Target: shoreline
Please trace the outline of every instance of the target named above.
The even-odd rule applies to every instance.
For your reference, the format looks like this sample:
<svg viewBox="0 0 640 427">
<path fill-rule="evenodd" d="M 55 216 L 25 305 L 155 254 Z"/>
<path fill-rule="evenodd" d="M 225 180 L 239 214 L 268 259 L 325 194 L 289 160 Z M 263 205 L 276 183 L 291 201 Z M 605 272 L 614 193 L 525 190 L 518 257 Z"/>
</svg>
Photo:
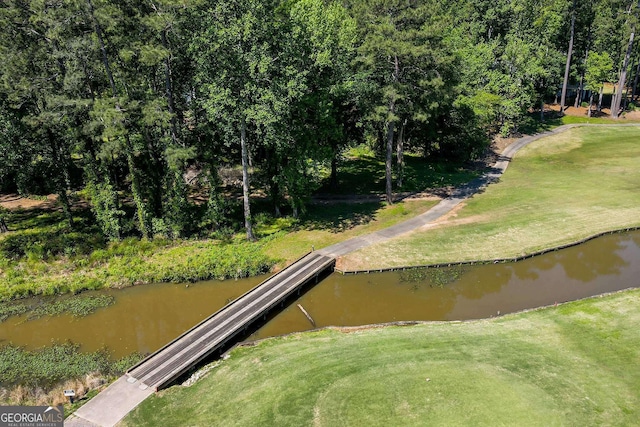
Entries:
<svg viewBox="0 0 640 427">
<path fill-rule="evenodd" d="M 518 262 L 527 259 L 568 248 L 575 247 L 603 236 L 640 231 L 640 226 L 632 226 L 598 233 L 573 242 L 553 247 L 514 257 L 509 257 L 493 259 L 446 262 L 421 265 L 414 265 L 390 267 L 378 269 L 346 270 L 335 268 L 334 272 L 345 275 L 368 274 L 419 269 L 440 268 L 467 265 L 481 265 Z"/>
</svg>

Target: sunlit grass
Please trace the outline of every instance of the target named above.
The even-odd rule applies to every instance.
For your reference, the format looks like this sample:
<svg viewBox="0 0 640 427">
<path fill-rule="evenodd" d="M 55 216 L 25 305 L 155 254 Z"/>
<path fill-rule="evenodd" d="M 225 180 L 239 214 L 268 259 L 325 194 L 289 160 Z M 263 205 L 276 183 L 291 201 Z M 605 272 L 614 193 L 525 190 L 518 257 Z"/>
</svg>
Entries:
<svg viewBox="0 0 640 427">
<path fill-rule="evenodd" d="M 640 331 L 640 291 L 634 290 L 610 296 L 585 300 L 551 308 L 479 321 L 428 324 L 408 327 L 393 327 L 352 332 L 322 331 L 266 340 L 255 346 L 237 349 L 207 376 L 189 388 L 177 386 L 149 398 L 124 420 L 125 426 L 195 425 L 256 426 L 307 426 L 364 425 L 368 426 L 483 425 L 634 425 L 640 417 Z"/>
<path fill-rule="evenodd" d="M 380 203 L 350 203 L 319 205 L 310 207 L 311 212 L 307 219 L 302 221 L 296 229 L 287 233 L 280 233 L 264 245 L 264 252 L 268 255 L 285 263 L 291 262 L 313 249 L 320 249 L 339 242 L 368 233 L 374 232 L 411 218 L 427 211 L 436 204 L 438 200 L 417 200 L 388 205 Z"/>
<path fill-rule="evenodd" d="M 600 232 L 640 225 L 640 127 L 590 127 L 574 129 L 559 135 L 538 140 L 518 153 L 499 183 L 489 186 L 485 192 L 470 198 L 454 217 L 436 226 L 366 248 L 345 257 L 342 264 L 343 269 L 377 268 L 482 259 L 513 257 L 572 242 Z"/>
</svg>

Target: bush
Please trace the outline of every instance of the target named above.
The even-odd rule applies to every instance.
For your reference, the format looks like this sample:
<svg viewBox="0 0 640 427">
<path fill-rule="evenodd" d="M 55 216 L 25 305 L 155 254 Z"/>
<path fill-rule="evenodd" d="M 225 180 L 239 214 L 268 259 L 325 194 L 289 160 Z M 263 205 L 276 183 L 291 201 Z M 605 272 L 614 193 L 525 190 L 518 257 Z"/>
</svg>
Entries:
<svg viewBox="0 0 640 427">
<path fill-rule="evenodd" d="M 18 260 L 25 257 L 31 260 L 47 260 L 59 256 L 66 256 L 85 255 L 90 253 L 97 247 L 104 246 L 105 242 L 101 236 L 94 233 L 72 232 L 66 230 L 60 229 L 55 231 L 37 231 L 21 232 L 9 235 L 0 241 L 0 255 L 12 260 Z"/>
<path fill-rule="evenodd" d="M 101 228 L 102 232 L 107 239 L 112 240 L 119 240 L 123 233 L 122 219 L 125 214 L 123 210 L 119 209 L 117 195 L 114 188 L 109 184 L 101 183 L 97 184 L 91 183 L 87 185 L 87 191 L 90 197 L 92 209 Z"/>
</svg>

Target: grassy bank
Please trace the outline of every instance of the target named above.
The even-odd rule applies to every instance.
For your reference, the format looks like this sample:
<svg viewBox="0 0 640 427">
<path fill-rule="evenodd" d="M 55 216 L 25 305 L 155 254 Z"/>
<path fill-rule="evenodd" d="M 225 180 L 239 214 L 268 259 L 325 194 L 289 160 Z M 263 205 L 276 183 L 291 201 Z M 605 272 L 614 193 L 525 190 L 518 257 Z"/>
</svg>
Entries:
<svg viewBox="0 0 640 427">
<path fill-rule="evenodd" d="M 513 257 L 572 242 L 597 233 L 640 224 L 640 146 L 637 142 L 640 137 L 640 127 L 582 127 L 536 141 L 518 153 L 499 183 L 489 186 L 484 193 L 474 196 L 445 221 L 406 236 L 372 246 L 346 256 L 341 262 L 341 268 L 348 270 L 424 264 L 443 262 Z"/>
<path fill-rule="evenodd" d="M 256 214 L 256 233 L 262 240 L 253 244 L 243 242 L 241 234 L 224 240 L 164 240 L 143 241 L 133 238 L 110 244 L 101 237 L 89 212 L 77 209 L 74 230 L 69 230 L 59 212 L 50 209 L 13 211 L 6 216 L 11 232 L 0 236 L 0 301 L 40 294 L 48 295 L 109 287 L 122 287 L 140 283 L 192 281 L 213 278 L 232 278 L 253 275 L 267 271 L 276 263 L 283 265 L 310 251 L 387 227 L 424 212 L 436 204 L 435 200 L 408 201 L 391 206 L 378 202 L 347 201 L 310 204 L 303 219 L 274 218 L 264 213 Z M 640 135 L 638 128 L 582 128 L 540 141 L 519 154 L 500 184 L 490 186 L 486 192 L 471 199 L 455 218 L 433 229 L 369 248 L 345 258 L 341 263 L 343 269 L 375 268 L 514 256 L 566 243 L 603 231 L 625 226 L 640 225 L 639 170 L 635 165 L 640 155 L 635 139 Z M 414 188 L 433 188 L 439 185 L 452 185 L 472 178 L 477 172 L 431 165 L 409 155 L 407 178 Z M 384 167 L 366 152 L 352 154 L 341 167 L 342 188 L 352 188 L 368 194 L 377 186 L 359 188 L 356 184 L 371 175 L 373 184 Z M 557 121 L 576 119 L 565 117 Z"/>
<path fill-rule="evenodd" d="M 264 252 L 277 259 L 284 260 L 285 263 L 291 262 L 313 248 L 319 249 L 355 237 L 383 229 L 423 213 L 437 204 L 438 200 L 417 200 L 398 203 L 390 206 L 379 203 L 350 203 L 314 205 L 312 216 L 295 228 L 279 234 L 264 244 Z"/>
<path fill-rule="evenodd" d="M 146 401 L 125 420 L 127 426 L 180 425 L 252 425 L 294 426 L 305 425 L 519 425 L 634 425 L 640 417 L 640 367 L 637 362 L 640 355 L 640 290 L 633 290 L 612 295 L 569 303 L 561 306 L 485 320 L 456 323 L 436 323 L 406 327 L 392 327 L 351 332 L 323 331 L 267 340 L 253 347 L 239 348 L 201 381 L 190 387 L 174 387 Z"/>
<path fill-rule="evenodd" d="M 96 249 L 86 254 L 43 258 L 26 256 L 14 261 L 6 259 L 0 261 L 0 301 L 36 295 L 50 295 L 71 292 L 75 293 L 85 290 L 107 288 L 120 288 L 136 284 L 160 282 L 181 282 L 212 279 L 239 278 L 264 273 L 270 269 L 274 261 L 262 251 L 262 245 L 245 243 L 226 244 L 215 241 L 141 241 L 137 239 L 129 239 L 124 241 L 110 244 L 101 249 Z"/>
<path fill-rule="evenodd" d="M 346 153 L 339 171 L 339 189 L 330 188 L 328 181 L 322 191 L 324 197 L 338 199 L 309 205 L 306 213 L 299 220 L 289 217 L 275 218 L 264 211 L 272 208 L 258 199 L 254 211 L 255 234 L 260 238 L 257 243 L 247 243 L 239 229 L 230 229 L 218 234 L 202 229 L 191 239 L 166 240 L 161 238 L 148 241 L 130 237 L 120 242 L 107 242 L 101 234 L 90 211 L 80 203 L 74 210 L 74 228 L 70 228 L 59 210 L 50 199 L 39 209 L 36 203 L 27 203 L 28 209 L 3 210 L 10 232 L 0 235 L 0 302 L 36 295 L 51 295 L 105 288 L 117 288 L 151 282 L 180 282 L 210 279 L 240 278 L 266 272 L 276 264 L 284 266 L 314 248 L 318 249 L 349 238 L 384 228 L 426 211 L 435 204 L 436 200 L 420 200 L 388 206 L 375 198 L 384 187 L 384 162 L 379 161 L 370 150 L 360 147 Z M 453 165 L 435 164 L 408 153 L 404 191 L 424 190 L 460 184 L 476 176 L 478 172 Z M 26 307 L 2 304 L 0 308 L 0 318 L 24 312 Z M 223 240 L 208 237 L 224 234 Z"/>
<path fill-rule="evenodd" d="M 51 210 L 22 210 L 10 212 L 6 217 L 11 232 L 0 236 L 0 302 L 36 295 L 50 295 L 104 288 L 119 288 L 138 284 L 160 282 L 182 282 L 212 279 L 240 278 L 265 273 L 278 261 L 283 265 L 296 259 L 311 250 L 312 246 L 319 248 L 359 235 L 386 227 L 426 211 L 435 204 L 436 200 L 421 200 L 387 206 L 379 202 L 352 203 L 348 202 L 311 206 L 305 218 L 297 220 L 259 215 L 255 232 L 262 238 L 256 243 L 247 243 L 241 235 L 222 241 L 209 239 L 199 240 L 176 240 L 156 239 L 148 241 L 132 238 L 110 243 L 104 241 L 93 225 L 88 212 L 77 211 L 75 230 L 69 230 L 59 212 Z M 3 304 L 0 307 L 0 322 L 6 316 L 25 312 L 25 307 Z"/>
<path fill-rule="evenodd" d="M 92 397 L 98 389 L 120 375 L 129 367 L 140 359 L 140 355 L 134 354 L 117 361 L 111 361 L 107 352 L 84 353 L 79 351 L 78 345 L 68 343 L 54 345 L 35 351 L 29 351 L 10 345 L 0 347 L 0 405 L 51 405 L 66 404 L 66 411 L 73 409 L 78 405 L 68 405 L 68 399 L 64 397 L 63 390 L 74 389 L 79 400 L 85 397 Z"/>
</svg>

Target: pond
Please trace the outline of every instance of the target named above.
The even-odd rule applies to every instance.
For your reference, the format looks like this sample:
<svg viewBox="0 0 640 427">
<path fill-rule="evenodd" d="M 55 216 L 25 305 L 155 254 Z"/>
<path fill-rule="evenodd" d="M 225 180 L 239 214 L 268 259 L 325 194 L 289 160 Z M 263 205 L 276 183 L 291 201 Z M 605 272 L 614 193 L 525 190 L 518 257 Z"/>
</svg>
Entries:
<svg viewBox="0 0 640 427">
<path fill-rule="evenodd" d="M 315 321 L 316 327 L 331 326 L 352 326 L 410 320 L 460 320 L 484 318 L 577 299 L 623 289 L 640 286 L 640 231 L 608 235 L 580 245 L 514 263 L 492 264 L 450 268 L 353 275 L 332 274 L 254 333 L 250 338 L 262 338 L 313 329 L 311 323 L 299 308 L 299 303 Z M 106 348 L 115 359 L 134 352 L 146 353 L 154 351 L 263 280 L 264 276 L 234 281 L 210 281 L 191 284 L 157 284 L 100 292 L 115 296 L 116 303 L 79 319 L 69 315 L 49 316 L 27 322 L 25 315 L 13 317 L 0 324 L 0 344 L 9 342 L 31 349 L 69 340 L 81 344 L 82 351 L 93 351 Z"/>
</svg>

